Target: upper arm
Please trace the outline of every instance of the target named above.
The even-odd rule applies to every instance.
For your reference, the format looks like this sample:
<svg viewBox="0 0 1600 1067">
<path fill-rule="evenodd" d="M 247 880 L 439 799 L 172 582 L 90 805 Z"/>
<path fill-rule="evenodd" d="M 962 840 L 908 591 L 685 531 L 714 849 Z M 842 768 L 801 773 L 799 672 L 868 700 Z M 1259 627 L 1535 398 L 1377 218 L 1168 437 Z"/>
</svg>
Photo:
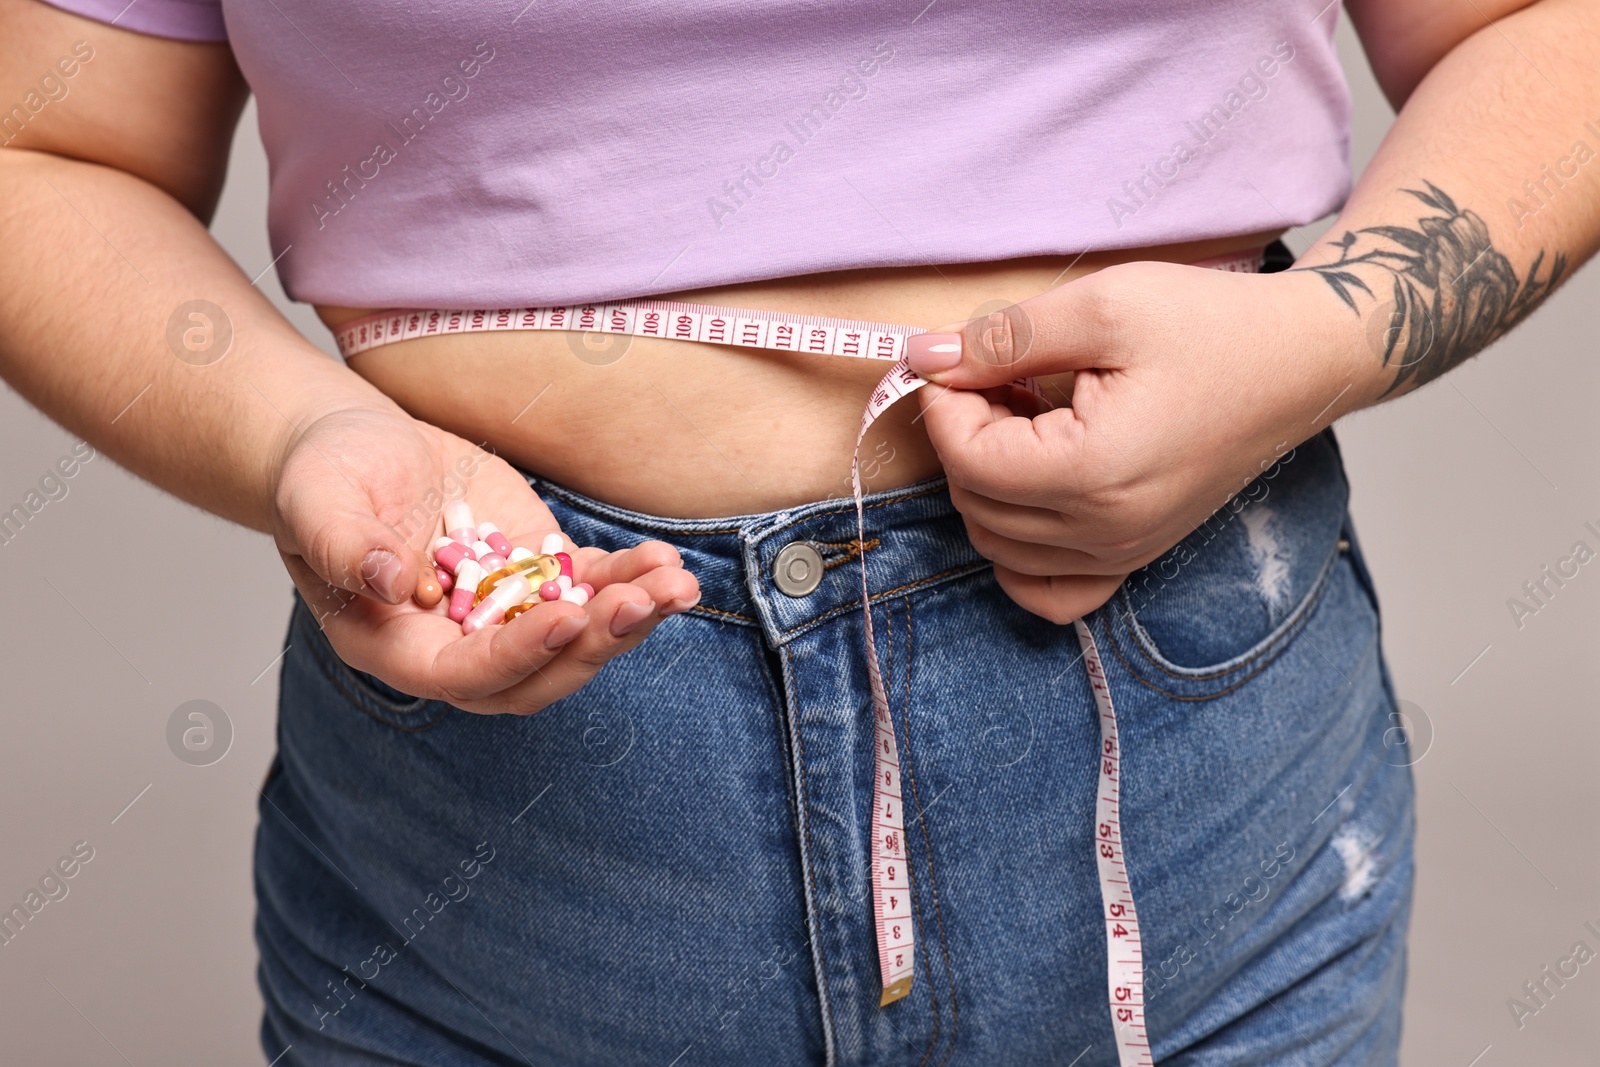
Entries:
<svg viewBox="0 0 1600 1067">
<path fill-rule="evenodd" d="M 1435 64 L 1464 39 L 1495 21 L 1530 5 L 1536 0 L 1346 0 L 1345 5 L 1376 77 L 1390 104 L 1398 110 Z"/>
<path fill-rule="evenodd" d="M 129 31 L 61 11 L 36 0 L 0 0 L 0 147 L 29 149 L 116 168 L 160 187 L 202 219 L 209 219 L 220 193 L 233 132 L 249 92 L 227 44 L 178 41 Z"/>
</svg>

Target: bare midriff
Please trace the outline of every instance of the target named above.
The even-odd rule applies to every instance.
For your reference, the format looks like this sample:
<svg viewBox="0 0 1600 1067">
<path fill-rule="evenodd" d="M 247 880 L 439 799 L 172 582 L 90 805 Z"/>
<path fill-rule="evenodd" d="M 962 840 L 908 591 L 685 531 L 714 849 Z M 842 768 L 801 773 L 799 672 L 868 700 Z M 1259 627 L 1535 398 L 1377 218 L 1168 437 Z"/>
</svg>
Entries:
<svg viewBox="0 0 1600 1067">
<path fill-rule="evenodd" d="M 416 417 L 484 446 L 519 467 L 620 507 L 666 516 L 711 517 L 762 512 L 850 494 L 851 458 L 863 406 L 888 364 L 874 360 L 743 349 L 673 340 L 580 333 L 498 332 L 419 338 L 379 347 L 354 357 L 350 366 Z M 801 276 L 670 294 L 663 299 L 936 328 L 997 310 L 1116 263 L 1151 259 L 1187 263 L 1266 245 L 1277 233 L 1262 233 L 1150 249 L 915 268 L 875 268 Z M 868 492 L 889 489 L 935 477 L 942 469 L 918 418 L 920 404 L 909 399 L 881 417 L 861 446 L 863 481 Z M 374 310 L 318 306 L 317 312 L 331 328 Z M 1051 395 L 1062 400 L 1059 381 Z"/>
</svg>

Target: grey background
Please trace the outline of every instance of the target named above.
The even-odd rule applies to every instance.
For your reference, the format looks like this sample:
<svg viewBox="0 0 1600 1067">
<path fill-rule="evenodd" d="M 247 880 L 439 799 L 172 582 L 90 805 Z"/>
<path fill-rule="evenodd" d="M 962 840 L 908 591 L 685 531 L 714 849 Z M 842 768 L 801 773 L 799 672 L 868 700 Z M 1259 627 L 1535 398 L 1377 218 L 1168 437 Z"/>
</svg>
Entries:
<svg viewBox="0 0 1600 1067">
<path fill-rule="evenodd" d="M 273 752 L 275 674 L 292 594 L 271 543 L 153 491 L 102 457 L 88 464 L 0 555 L 0 586 L 6 590 L 0 800 L 0 902 L 10 906 L 77 840 L 93 844 L 95 857 L 0 956 L 0 1059 L 38 1065 L 259 1063 L 250 863 L 258 787 Z M 1420 827 L 1404 1060 L 1453 1066 L 1589 1062 L 1600 1045 L 1600 964 L 1590 964 L 1519 1031 L 1505 1001 L 1581 939 L 1600 950 L 1582 922 L 1600 920 L 1595 634 L 1600 602 L 1600 563 L 1586 567 L 1519 631 L 1505 602 L 1580 539 L 1600 544 L 1581 524 L 1600 521 L 1595 439 L 1600 370 L 1593 356 L 1600 272 L 1589 266 L 1507 341 L 1422 393 L 1349 418 L 1339 426 L 1354 486 L 1355 514 L 1386 611 L 1386 643 L 1400 695 L 1423 710 L 1436 736 L 1418 768 Z M 263 207 L 266 169 L 251 108 L 241 128 L 215 233 L 250 277 L 269 265 Z M 0 398 L 0 511 L 18 503 L 74 441 L 8 390 Z M 217 703 L 233 723 L 232 750 L 211 766 L 186 765 L 166 747 L 171 713 L 191 699 Z M 1339 32 L 1357 103 L 1352 152 L 1358 169 L 1372 154 L 1392 118 L 1345 26 Z M 325 347 L 328 337 L 306 309 L 288 307 L 270 271 L 258 283 Z M 1298 252 L 1326 223 L 1292 234 Z"/>
</svg>

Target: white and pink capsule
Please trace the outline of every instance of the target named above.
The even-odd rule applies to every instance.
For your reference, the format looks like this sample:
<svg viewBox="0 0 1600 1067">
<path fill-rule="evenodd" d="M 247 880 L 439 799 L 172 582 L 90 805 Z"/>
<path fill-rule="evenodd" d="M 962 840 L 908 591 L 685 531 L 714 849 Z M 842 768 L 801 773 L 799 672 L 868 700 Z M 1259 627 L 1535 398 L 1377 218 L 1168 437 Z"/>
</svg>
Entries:
<svg viewBox="0 0 1600 1067">
<path fill-rule="evenodd" d="M 473 608 L 473 602 L 477 587 L 487 575 L 482 566 L 473 559 L 464 560 L 456 573 L 456 583 L 451 595 L 448 617 L 457 622 L 463 622 Z"/>
<path fill-rule="evenodd" d="M 519 574 L 501 580 L 487 596 L 468 612 L 462 621 L 463 633 L 471 633 L 488 626 L 502 623 L 506 611 L 516 605 L 523 603 L 531 591 L 531 585 L 525 577 Z"/>
<path fill-rule="evenodd" d="M 446 532 L 452 540 L 469 545 L 478 540 L 480 535 L 475 525 L 470 507 L 463 501 L 452 501 L 445 504 L 443 511 L 443 520 Z"/>
<path fill-rule="evenodd" d="M 432 548 L 434 560 L 438 567 L 453 575 L 457 574 L 462 563 L 467 560 L 476 560 L 476 555 L 469 544 L 464 544 L 442 536 L 434 542 Z"/>
<path fill-rule="evenodd" d="M 489 545 L 492 550 L 497 554 L 508 559 L 513 558 L 514 548 L 498 527 L 491 523 L 483 522 L 477 528 L 478 538 Z"/>
<path fill-rule="evenodd" d="M 487 542 L 480 540 L 471 545 L 478 562 L 484 567 L 485 571 L 491 573 L 506 566 L 507 562 L 506 557 L 496 552 Z"/>
</svg>

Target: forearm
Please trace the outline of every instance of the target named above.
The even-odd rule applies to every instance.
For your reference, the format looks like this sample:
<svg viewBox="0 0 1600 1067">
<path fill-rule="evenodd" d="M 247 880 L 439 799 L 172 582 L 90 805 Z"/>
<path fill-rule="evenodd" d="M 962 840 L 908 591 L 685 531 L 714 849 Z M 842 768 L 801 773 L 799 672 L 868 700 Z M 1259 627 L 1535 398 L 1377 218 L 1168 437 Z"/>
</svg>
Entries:
<svg viewBox="0 0 1600 1067">
<path fill-rule="evenodd" d="M 278 461 L 299 430 L 328 410 L 393 406 L 382 394 L 304 340 L 251 284 L 193 215 L 156 187 L 117 170 L 9 148 L 0 155 L 0 337 L 0 375 L 46 413 L 136 473 L 197 506 L 257 529 L 268 529 Z M 208 324 L 174 312 L 195 299 L 217 305 L 225 318 Z"/>
<path fill-rule="evenodd" d="M 1436 378 L 1477 353 L 1532 311 L 1600 245 L 1600 67 L 1592 58 L 1600 39 L 1600 13 L 1592 3 L 1543 0 L 1468 36 L 1435 65 L 1411 95 L 1336 223 L 1294 266 L 1321 276 L 1331 330 L 1359 324 L 1367 342 L 1349 367 L 1349 387 L 1328 414 L 1328 418 L 1408 391 Z"/>
</svg>

